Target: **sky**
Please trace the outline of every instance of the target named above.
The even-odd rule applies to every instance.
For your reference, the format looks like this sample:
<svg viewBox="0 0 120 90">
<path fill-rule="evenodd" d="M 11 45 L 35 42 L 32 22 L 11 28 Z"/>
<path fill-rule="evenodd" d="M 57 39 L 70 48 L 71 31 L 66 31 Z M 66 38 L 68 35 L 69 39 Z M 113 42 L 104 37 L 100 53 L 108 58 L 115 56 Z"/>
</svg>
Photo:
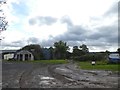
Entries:
<svg viewBox="0 0 120 90">
<path fill-rule="evenodd" d="M 118 0 L 28 0 L 7 0 L 7 4 L 3 6 L 2 7 L 9 25 L 6 31 L 2 31 L 1 36 L 5 38 L 1 40 L 1 48 L 5 50 L 6 49 L 19 49 L 29 44 L 39 44 L 43 47 L 48 47 L 53 46 L 54 42 L 61 40 L 68 43 L 66 44 L 70 46 L 70 47 L 75 46 L 79 46 L 83 44 L 86 44 L 89 49 L 89 51 L 107 51 L 105 50 L 112 51 L 116 51 L 118 47 Z"/>
</svg>

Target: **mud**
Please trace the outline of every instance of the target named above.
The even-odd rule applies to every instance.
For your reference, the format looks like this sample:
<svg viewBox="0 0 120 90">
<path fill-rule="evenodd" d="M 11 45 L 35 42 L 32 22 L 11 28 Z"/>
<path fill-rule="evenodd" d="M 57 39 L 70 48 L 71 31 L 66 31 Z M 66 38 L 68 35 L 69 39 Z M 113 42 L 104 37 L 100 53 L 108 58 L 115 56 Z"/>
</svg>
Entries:
<svg viewBox="0 0 120 90">
<path fill-rule="evenodd" d="M 2 88 L 118 88 L 118 80 L 120 77 L 119 77 L 117 72 L 108 71 L 88 70 L 77 69 L 75 64 L 71 64 L 53 65 L 43 64 L 37 63 L 39 64 L 33 63 L 24 63 L 7 62 L 3 62 L 2 65 Z"/>
</svg>

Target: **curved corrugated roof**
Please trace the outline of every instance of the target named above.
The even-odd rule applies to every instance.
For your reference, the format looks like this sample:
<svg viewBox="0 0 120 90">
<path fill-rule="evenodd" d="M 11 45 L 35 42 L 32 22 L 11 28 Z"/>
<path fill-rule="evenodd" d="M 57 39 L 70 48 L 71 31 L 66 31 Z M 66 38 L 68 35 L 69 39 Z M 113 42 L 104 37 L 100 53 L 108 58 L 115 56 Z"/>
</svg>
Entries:
<svg viewBox="0 0 120 90">
<path fill-rule="evenodd" d="M 21 50 L 16 53 L 17 54 L 21 54 L 19 53 L 25 54 L 29 54 L 27 53 L 32 54 L 30 51 L 26 50 Z"/>
</svg>

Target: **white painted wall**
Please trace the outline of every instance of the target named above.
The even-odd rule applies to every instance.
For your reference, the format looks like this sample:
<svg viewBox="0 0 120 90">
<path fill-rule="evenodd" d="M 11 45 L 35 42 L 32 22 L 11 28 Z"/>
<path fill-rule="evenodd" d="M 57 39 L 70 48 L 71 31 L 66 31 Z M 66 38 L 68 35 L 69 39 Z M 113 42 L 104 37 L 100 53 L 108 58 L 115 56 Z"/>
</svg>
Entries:
<svg viewBox="0 0 120 90">
<path fill-rule="evenodd" d="M 14 57 L 14 54 L 5 54 L 4 57 L 5 60 L 9 60 L 9 59 Z"/>
</svg>

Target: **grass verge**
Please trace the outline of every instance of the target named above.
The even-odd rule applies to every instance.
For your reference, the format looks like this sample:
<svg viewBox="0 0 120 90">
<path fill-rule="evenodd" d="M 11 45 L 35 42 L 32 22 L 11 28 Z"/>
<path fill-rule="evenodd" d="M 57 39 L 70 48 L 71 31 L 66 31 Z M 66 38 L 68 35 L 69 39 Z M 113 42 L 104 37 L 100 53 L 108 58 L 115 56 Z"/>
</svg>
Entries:
<svg viewBox="0 0 120 90">
<path fill-rule="evenodd" d="M 37 60 L 33 61 L 29 61 L 35 63 L 39 63 L 52 64 L 66 64 L 68 62 L 65 60 Z"/>
<path fill-rule="evenodd" d="M 91 62 L 78 62 L 78 64 L 81 69 L 94 70 L 105 70 L 116 71 L 120 71 L 120 67 L 119 69 L 120 64 L 114 64 L 102 63 L 99 61 L 97 61 L 95 65 L 92 65 Z"/>
<path fill-rule="evenodd" d="M 9 61 L 7 62 L 12 62 L 25 63 L 36 63 L 49 64 L 64 64 L 69 63 L 65 60 L 40 60 L 28 61 L 19 61 L 15 60 L 17 61 Z"/>
</svg>

